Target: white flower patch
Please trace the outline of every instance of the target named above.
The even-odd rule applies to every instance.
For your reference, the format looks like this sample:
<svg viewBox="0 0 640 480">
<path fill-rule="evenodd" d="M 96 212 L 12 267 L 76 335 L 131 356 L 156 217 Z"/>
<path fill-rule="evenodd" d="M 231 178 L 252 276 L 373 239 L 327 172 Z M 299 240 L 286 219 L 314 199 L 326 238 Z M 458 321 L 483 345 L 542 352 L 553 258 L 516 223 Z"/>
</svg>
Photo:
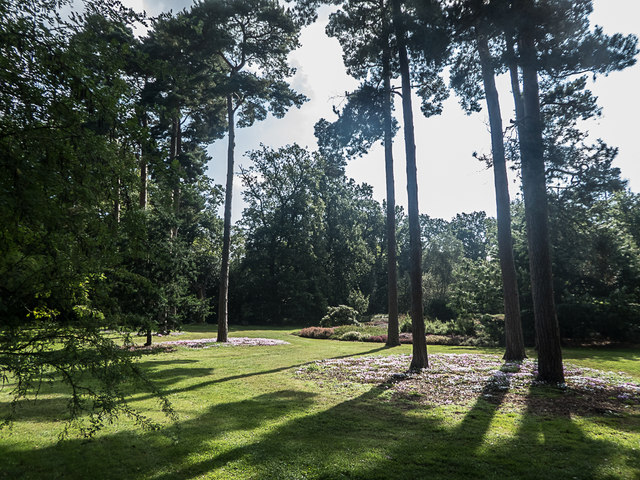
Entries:
<svg viewBox="0 0 640 480">
<path fill-rule="evenodd" d="M 204 348 L 228 346 L 264 346 L 287 345 L 291 343 L 281 340 L 262 338 L 236 337 L 230 337 L 227 342 L 217 342 L 217 338 L 208 338 L 189 340 L 183 340 L 162 342 L 162 345 L 169 345 L 182 346 L 190 348 Z"/>
</svg>

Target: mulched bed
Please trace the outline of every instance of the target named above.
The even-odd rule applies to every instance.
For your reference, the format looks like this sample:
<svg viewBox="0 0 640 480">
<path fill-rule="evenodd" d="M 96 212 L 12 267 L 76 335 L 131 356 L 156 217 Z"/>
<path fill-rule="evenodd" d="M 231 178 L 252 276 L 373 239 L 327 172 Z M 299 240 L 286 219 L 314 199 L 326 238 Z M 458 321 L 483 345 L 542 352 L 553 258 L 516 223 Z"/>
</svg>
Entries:
<svg viewBox="0 0 640 480">
<path fill-rule="evenodd" d="M 499 356 L 474 354 L 431 354 L 429 358 L 430 368 L 419 372 L 406 372 L 411 360 L 411 355 L 375 356 L 317 361 L 296 370 L 296 376 L 317 381 L 321 385 L 375 384 L 380 389 L 390 391 L 393 400 L 406 400 L 432 405 L 468 405 L 481 399 L 505 409 L 527 410 L 535 414 L 578 415 L 640 413 L 640 384 L 624 373 L 605 372 L 588 368 L 565 364 L 565 376 L 566 384 L 555 387 L 546 386 L 534 380 L 537 374 L 535 362 L 528 359 L 522 362 L 504 362 Z"/>
</svg>

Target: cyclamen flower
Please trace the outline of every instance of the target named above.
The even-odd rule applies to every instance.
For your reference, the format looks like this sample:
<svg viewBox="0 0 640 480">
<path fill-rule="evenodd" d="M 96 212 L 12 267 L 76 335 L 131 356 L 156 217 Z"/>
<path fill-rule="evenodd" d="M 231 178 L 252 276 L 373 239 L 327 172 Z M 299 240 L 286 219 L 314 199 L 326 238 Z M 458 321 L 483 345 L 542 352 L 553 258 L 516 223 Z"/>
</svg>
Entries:
<svg viewBox="0 0 640 480">
<path fill-rule="evenodd" d="M 216 338 L 209 338 L 189 340 L 185 340 L 162 342 L 162 345 L 169 345 L 184 346 L 190 348 L 204 348 L 226 346 L 263 346 L 288 345 L 289 342 L 274 339 L 262 338 L 236 337 L 230 337 L 227 342 L 218 343 Z"/>
</svg>

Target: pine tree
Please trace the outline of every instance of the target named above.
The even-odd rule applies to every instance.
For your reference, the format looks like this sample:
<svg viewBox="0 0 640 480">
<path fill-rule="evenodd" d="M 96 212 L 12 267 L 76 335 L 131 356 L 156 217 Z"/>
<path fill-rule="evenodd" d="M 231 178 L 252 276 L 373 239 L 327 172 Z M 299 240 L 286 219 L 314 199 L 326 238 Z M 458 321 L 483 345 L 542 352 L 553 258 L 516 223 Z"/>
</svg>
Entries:
<svg viewBox="0 0 640 480">
<path fill-rule="evenodd" d="M 506 41 L 516 46 L 510 67 L 520 145 L 522 179 L 527 231 L 530 271 L 538 353 L 538 379 L 550 383 L 562 383 L 564 379 L 559 331 L 553 289 L 552 264 L 550 251 L 543 133 L 544 127 L 541 112 L 539 78 L 542 71 L 554 77 L 565 77 L 586 71 L 605 73 L 632 65 L 637 51 L 635 37 L 605 36 L 600 29 L 590 30 L 588 17 L 592 10 L 591 0 L 570 1 L 566 0 L 550 0 L 538 2 L 523 0 L 511 2 L 510 23 L 505 25 Z M 522 90 L 520 86 L 519 70 L 522 76 Z"/>
<path fill-rule="evenodd" d="M 287 63 L 287 55 L 298 46 L 299 26 L 288 12 L 277 2 L 269 0 L 208 0 L 198 4 L 189 12 L 196 26 L 202 30 L 204 40 L 200 48 L 216 53 L 223 66 L 224 77 L 219 79 L 219 90 L 226 98 L 228 144 L 222 255 L 218 320 L 218 342 L 226 342 L 228 338 L 228 302 L 231 229 L 231 209 L 233 194 L 235 135 L 235 126 L 248 127 L 256 121 L 265 119 L 269 110 L 275 117 L 282 117 L 292 105 L 300 106 L 304 100 L 303 96 L 294 92 L 285 81 L 294 73 Z"/>
<path fill-rule="evenodd" d="M 457 2 L 449 11 L 455 25 L 458 48 L 452 76 L 452 85 L 462 97 L 462 104 L 469 112 L 480 109 L 479 101 L 483 95 L 486 101 L 491 133 L 492 160 L 496 198 L 498 229 L 498 248 L 501 270 L 505 317 L 505 343 L 506 347 L 504 356 L 505 360 L 520 360 L 526 357 L 520 312 L 520 305 L 512 242 L 510 204 L 502 120 L 499 97 L 495 82 L 496 65 L 500 69 L 499 60 L 493 57 L 490 47 L 496 44 L 496 39 L 502 38 L 502 32 L 496 25 L 500 18 L 500 11 L 493 6 L 477 0 Z"/>
</svg>

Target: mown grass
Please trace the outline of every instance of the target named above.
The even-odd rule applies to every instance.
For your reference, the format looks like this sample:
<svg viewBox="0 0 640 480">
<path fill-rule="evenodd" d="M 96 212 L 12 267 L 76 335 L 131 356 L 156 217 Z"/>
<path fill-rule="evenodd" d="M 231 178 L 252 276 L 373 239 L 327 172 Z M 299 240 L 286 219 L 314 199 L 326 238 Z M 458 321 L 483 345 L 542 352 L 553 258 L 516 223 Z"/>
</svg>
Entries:
<svg viewBox="0 0 640 480">
<path fill-rule="evenodd" d="M 390 402 L 382 389 L 361 385 L 325 385 L 295 377 L 294 370 L 315 360 L 360 355 L 384 355 L 411 352 L 411 345 L 389 349 L 379 344 L 306 339 L 291 335 L 292 328 L 251 329 L 232 329 L 232 335 L 275 338 L 290 341 L 290 345 L 263 347 L 225 347 L 194 350 L 179 348 L 176 352 L 145 356 L 141 362 L 148 373 L 168 394 L 180 418 L 159 432 L 140 431 L 126 418 L 106 427 L 94 440 L 73 439 L 57 442 L 57 435 L 63 427 L 65 399 L 58 385 L 44 390 L 38 402 L 21 407 L 12 428 L 0 430 L 0 478 L 15 479 L 67 478 L 150 479 L 190 479 L 194 478 L 253 479 L 359 478 L 436 479 L 546 479 L 550 478 L 587 479 L 640 479 L 640 418 L 636 415 L 582 417 L 541 415 L 478 399 L 468 406 L 429 407 L 408 401 L 401 403 Z M 565 356 L 571 363 L 628 373 L 640 380 L 638 350 L 566 349 Z M 498 349 L 432 346 L 430 353 L 501 353 Z M 133 395 L 135 406 L 162 420 L 153 401 L 146 393 Z M 212 327 L 194 327 L 178 339 L 215 337 Z M 4 412 L 8 399 L 4 391 L 0 392 L 0 413 Z"/>
</svg>

